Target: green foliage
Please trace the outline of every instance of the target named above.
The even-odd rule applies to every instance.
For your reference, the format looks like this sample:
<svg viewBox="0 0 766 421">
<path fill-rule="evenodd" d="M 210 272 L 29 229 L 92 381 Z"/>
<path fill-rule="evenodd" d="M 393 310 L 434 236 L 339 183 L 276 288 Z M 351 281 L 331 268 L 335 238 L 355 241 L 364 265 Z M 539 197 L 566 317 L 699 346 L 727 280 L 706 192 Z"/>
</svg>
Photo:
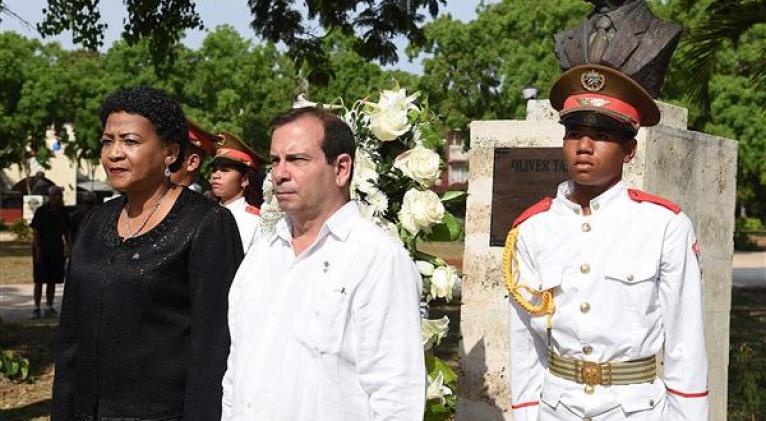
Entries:
<svg viewBox="0 0 766 421">
<path fill-rule="evenodd" d="M 736 221 L 735 228 L 734 245 L 736 250 L 753 250 L 757 249 L 757 243 L 752 239 L 751 234 L 758 233 L 766 231 L 763 223 L 757 218 L 737 218 Z"/>
<path fill-rule="evenodd" d="M 30 227 L 26 223 L 23 219 L 17 219 L 17 220 L 8 225 L 8 230 L 13 233 L 18 241 L 30 241 L 32 237 L 32 231 Z"/>
<path fill-rule="evenodd" d="M 434 356 L 431 352 L 426 352 L 425 356 L 426 366 L 426 371 L 429 378 L 434 379 L 441 373 L 443 380 L 443 385 L 448 387 L 453 392 L 449 395 L 444 396 L 445 402 L 443 403 L 437 399 L 431 399 L 426 402 L 426 408 L 424 416 L 424 421 L 441 421 L 451 419 L 457 407 L 457 375 L 454 370 L 439 358 Z"/>
<path fill-rule="evenodd" d="M 766 390 L 763 385 L 765 371 L 756 367 L 763 367 L 764 355 L 759 355 L 754 348 L 746 342 L 732 345 L 732 358 L 729 376 L 729 420 L 755 420 L 765 415 L 763 406 L 766 402 Z"/>
<path fill-rule="evenodd" d="M 4 351 L 0 350 L 0 373 L 10 380 L 19 381 L 23 381 L 27 379 L 29 374 L 29 362 L 28 360 L 13 352 L 8 350 Z"/>
<path fill-rule="evenodd" d="M 559 66 L 555 57 L 553 34 L 574 24 L 585 15 L 588 7 L 584 2 L 576 0 L 557 1 L 545 0 L 532 2 L 523 0 L 506 0 L 495 4 L 481 4 L 477 20 L 465 23 L 443 16 L 425 26 L 426 41 L 423 47 L 410 46 L 407 53 L 413 56 L 423 53 L 433 54 L 424 60 L 424 71 L 419 87 L 428 97 L 435 111 L 445 117 L 449 129 L 466 129 L 471 120 L 488 119 L 507 119 L 523 117 L 526 103 L 520 91 L 527 86 L 534 86 L 546 93 L 559 73 Z"/>
</svg>

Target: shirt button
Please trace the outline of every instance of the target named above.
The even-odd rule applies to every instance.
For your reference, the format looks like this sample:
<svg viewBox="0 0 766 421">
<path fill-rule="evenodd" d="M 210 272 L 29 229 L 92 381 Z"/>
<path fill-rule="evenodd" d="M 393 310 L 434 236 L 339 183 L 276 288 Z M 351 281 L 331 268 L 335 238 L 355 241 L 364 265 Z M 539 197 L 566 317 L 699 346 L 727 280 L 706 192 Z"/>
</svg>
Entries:
<svg viewBox="0 0 766 421">
<path fill-rule="evenodd" d="M 627 276 L 627 280 L 630 282 L 634 280 L 634 276 L 632 274 L 628 274 Z"/>
<path fill-rule="evenodd" d="M 656 406 L 655 405 L 655 401 L 654 400 L 650 400 L 649 402 L 649 406 L 652 407 Z"/>
<path fill-rule="evenodd" d="M 586 274 L 588 274 L 590 271 L 590 266 L 587 264 L 582 264 L 580 267 L 580 269 L 581 273 Z"/>
<path fill-rule="evenodd" d="M 584 416 L 583 421 L 592 421 L 592 418 L 590 417 L 585 417 Z"/>
<path fill-rule="evenodd" d="M 589 395 L 591 395 L 593 394 L 595 390 L 593 386 L 589 385 L 586 385 L 584 389 L 584 392 Z"/>
<path fill-rule="evenodd" d="M 583 302 L 580 306 L 580 311 L 583 313 L 588 313 L 591 307 L 589 303 L 587 302 Z"/>
<path fill-rule="evenodd" d="M 581 228 L 583 232 L 589 232 L 591 231 L 591 227 L 589 223 L 583 223 Z"/>
<path fill-rule="evenodd" d="M 593 350 L 592 346 L 588 345 L 585 345 L 582 350 L 585 355 L 587 355 L 591 354 Z"/>
<path fill-rule="evenodd" d="M 598 205 L 600 204 L 596 203 L 595 204 L 594 203 L 592 207 L 593 209 L 594 210 L 598 210 L 600 206 Z"/>
</svg>

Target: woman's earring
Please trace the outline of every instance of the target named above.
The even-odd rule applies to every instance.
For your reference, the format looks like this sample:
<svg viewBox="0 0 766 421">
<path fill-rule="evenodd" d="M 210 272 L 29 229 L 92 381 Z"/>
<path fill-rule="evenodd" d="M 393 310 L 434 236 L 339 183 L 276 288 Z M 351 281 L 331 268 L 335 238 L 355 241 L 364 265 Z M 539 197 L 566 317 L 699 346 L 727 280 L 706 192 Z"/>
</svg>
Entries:
<svg viewBox="0 0 766 421">
<path fill-rule="evenodd" d="M 172 171 L 170 171 L 168 166 L 166 166 L 164 172 L 164 176 L 166 177 L 170 177 L 172 173 L 170 172 Z"/>
</svg>

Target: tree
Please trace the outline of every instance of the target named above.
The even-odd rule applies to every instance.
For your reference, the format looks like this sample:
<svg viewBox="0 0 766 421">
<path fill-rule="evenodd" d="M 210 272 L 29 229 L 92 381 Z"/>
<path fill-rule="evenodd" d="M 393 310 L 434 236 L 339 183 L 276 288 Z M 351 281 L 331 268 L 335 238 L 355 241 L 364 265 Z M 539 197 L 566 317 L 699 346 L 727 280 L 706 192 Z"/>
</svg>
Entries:
<svg viewBox="0 0 766 421">
<path fill-rule="evenodd" d="M 585 2 L 573 0 L 562 1 L 544 0 L 533 2 L 521 0 L 507 0 L 500 3 L 480 6 L 477 19 L 467 23 L 454 20 L 448 16 L 440 18 L 425 26 L 426 41 L 422 47 L 410 46 L 407 53 L 412 57 L 425 52 L 434 56 L 424 59 L 424 74 L 420 80 L 420 88 L 427 94 L 434 109 L 446 118 L 446 125 L 452 129 L 466 129 L 471 120 L 523 117 L 525 105 L 521 90 L 528 86 L 535 86 L 545 93 L 561 71 L 554 54 L 554 33 L 574 24 L 584 16 L 588 8 Z"/>
<path fill-rule="evenodd" d="M 378 60 L 384 64 L 397 62 L 396 48 L 391 39 L 398 35 L 404 35 L 413 45 L 423 42 L 423 33 L 419 26 L 426 18 L 420 11 L 426 8 L 433 18 L 444 0 L 304 0 L 304 7 L 297 6 L 295 0 L 247 0 L 253 19 L 251 25 L 257 35 L 272 43 L 282 42 L 288 47 L 288 54 L 299 69 L 305 62 L 310 70 L 308 75 L 311 82 L 327 83 L 333 71 L 328 65 L 328 56 L 322 48 L 322 39 L 333 33 L 341 33 L 353 39 L 353 48 L 361 57 Z M 187 29 L 203 28 L 203 20 L 195 10 L 195 0 L 125 0 L 128 16 L 125 22 L 124 38 L 130 45 L 147 38 L 153 60 L 160 70 L 173 63 L 174 47 Z M 103 43 L 105 25 L 101 23 L 98 0 L 48 0 L 48 5 L 44 10 L 44 20 L 37 27 L 43 35 L 56 35 L 68 29 L 72 30 L 74 42 L 94 50 Z M 320 32 L 311 30 L 318 23 L 324 30 Z"/>
</svg>

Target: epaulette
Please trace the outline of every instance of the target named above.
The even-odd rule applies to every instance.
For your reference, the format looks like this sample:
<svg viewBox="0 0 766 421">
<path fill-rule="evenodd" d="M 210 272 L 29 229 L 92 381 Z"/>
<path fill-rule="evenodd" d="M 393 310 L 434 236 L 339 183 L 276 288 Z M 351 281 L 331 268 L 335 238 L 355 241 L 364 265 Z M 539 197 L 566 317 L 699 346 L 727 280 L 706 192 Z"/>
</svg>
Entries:
<svg viewBox="0 0 766 421">
<path fill-rule="evenodd" d="M 513 221 L 512 227 L 514 228 L 529 218 L 539 213 L 547 211 L 551 208 L 552 204 L 552 198 L 548 197 L 544 197 L 544 198 L 530 207 L 525 210 L 520 216 Z"/>
<path fill-rule="evenodd" d="M 245 207 L 245 211 L 251 214 L 258 216 L 260 216 L 260 212 L 259 208 L 256 207 L 251 205 L 248 205 Z"/>
<path fill-rule="evenodd" d="M 628 194 L 630 198 L 634 201 L 639 202 L 647 202 L 659 205 L 668 209 L 674 213 L 677 214 L 681 212 L 681 208 L 676 204 L 666 199 L 656 196 L 647 193 L 637 189 L 628 189 Z"/>
</svg>

